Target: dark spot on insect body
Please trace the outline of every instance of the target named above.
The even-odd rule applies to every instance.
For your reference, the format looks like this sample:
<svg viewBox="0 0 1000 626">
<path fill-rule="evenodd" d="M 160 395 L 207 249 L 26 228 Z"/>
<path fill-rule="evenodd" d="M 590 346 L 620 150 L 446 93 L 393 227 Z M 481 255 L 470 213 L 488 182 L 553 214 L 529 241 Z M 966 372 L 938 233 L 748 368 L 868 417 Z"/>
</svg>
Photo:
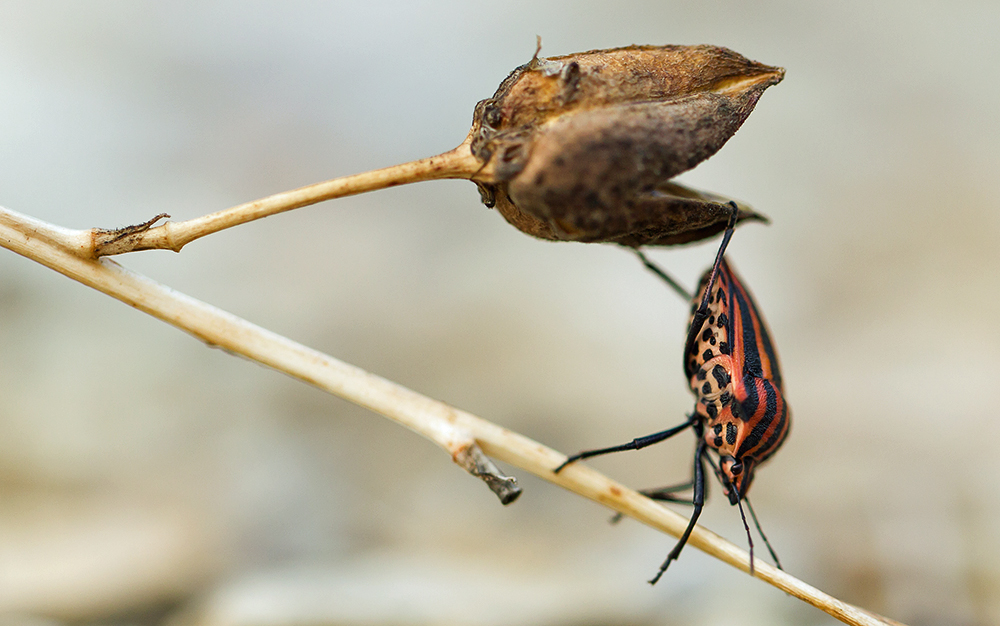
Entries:
<svg viewBox="0 0 1000 626">
<path fill-rule="evenodd" d="M 717 324 L 719 328 L 725 328 L 729 323 L 728 316 L 724 313 L 720 313 L 718 320 L 718 324 Z"/>
<path fill-rule="evenodd" d="M 716 342 L 716 338 L 713 334 L 713 336 L 711 336 L 709 340 L 709 344 L 713 346 L 716 345 L 717 341 Z"/>
<path fill-rule="evenodd" d="M 700 368 L 697 373 L 696 376 L 699 381 L 704 381 L 707 377 L 707 372 L 704 368 Z M 694 360 L 692 360 L 692 363 L 694 363 Z"/>
<path fill-rule="evenodd" d="M 731 355 L 731 348 L 728 342 L 723 341 L 719 343 L 719 350 L 721 354 L 727 355 Z"/>
<path fill-rule="evenodd" d="M 721 302 L 725 297 L 725 293 L 721 288 L 717 291 L 716 296 L 716 302 Z"/>
<path fill-rule="evenodd" d="M 726 422 L 726 442 L 730 445 L 734 445 L 736 441 L 737 435 L 737 428 L 735 424 L 731 422 Z"/>
<path fill-rule="evenodd" d="M 704 395 L 706 395 L 710 394 L 712 390 L 712 386 L 711 383 L 706 381 L 702 387 L 701 390 Z"/>
<path fill-rule="evenodd" d="M 733 397 L 731 393 L 727 392 L 723 392 L 719 398 L 719 402 L 724 406 L 729 405 L 732 401 Z"/>
<path fill-rule="evenodd" d="M 713 427 L 713 431 L 715 435 L 721 435 L 722 429 L 722 424 L 721 424 L 716 423 Z"/>
<path fill-rule="evenodd" d="M 714 402 L 710 402 L 705 404 L 706 411 L 710 419 L 715 419 L 718 415 L 718 408 Z"/>
<path fill-rule="evenodd" d="M 710 349 L 706 349 L 702 356 L 703 360 L 706 361 L 710 360 L 714 355 L 712 350 Z"/>
<path fill-rule="evenodd" d="M 715 323 L 715 319 L 716 319 L 714 315 L 713 315 L 709 318 L 708 323 L 710 325 L 714 325 Z"/>
<path fill-rule="evenodd" d="M 717 381 L 720 388 L 725 387 L 730 383 L 730 377 L 725 368 L 721 365 L 716 365 L 713 367 L 712 374 Z"/>
<path fill-rule="evenodd" d="M 729 404 L 730 411 L 735 418 L 743 422 L 748 421 L 748 418 L 743 408 L 742 404 L 735 399 L 733 399 Z"/>
<path fill-rule="evenodd" d="M 713 442 L 715 448 L 721 448 L 723 441 L 721 437 L 715 437 L 714 441 Z"/>
<path fill-rule="evenodd" d="M 706 328 L 703 332 L 701 337 L 702 341 L 709 341 L 713 336 L 712 330 L 710 328 Z"/>
</svg>

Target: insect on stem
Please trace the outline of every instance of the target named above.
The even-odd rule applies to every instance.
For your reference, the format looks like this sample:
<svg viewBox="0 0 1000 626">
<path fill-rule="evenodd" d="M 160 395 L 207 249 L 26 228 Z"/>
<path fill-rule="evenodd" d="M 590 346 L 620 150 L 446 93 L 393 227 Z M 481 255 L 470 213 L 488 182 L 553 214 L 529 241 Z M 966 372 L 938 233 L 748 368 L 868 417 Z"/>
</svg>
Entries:
<svg viewBox="0 0 1000 626">
<path fill-rule="evenodd" d="M 702 277 L 698 291 L 692 296 L 637 249 L 636 254 L 646 267 L 662 278 L 675 291 L 689 299 L 694 307 L 685 343 L 684 370 L 696 399 L 695 407 L 687 422 L 677 427 L 615 446 L 585 451 L 569 458 L 554 471 L 559 471 L 572 462 L 595 456 L 627 450 L 637 450 L 664 440 L 691 426 L 696 436 L 692 503 L 694 508 L 687 527 L 650 583 L 655 584 L 678 556 L 687 542 L 702 510 L 706 495 L 705 462 L 710 463 L 725 489 L 731 504 L 738 506 L 749 544 L 749 572 L 755 575 L 753 539 L 742 503 L 745 499 L 759 532 L 761 527 L 746 496 L 756 468 L 778 449 L 787 435 L 790 421 L 788 408 L 784 400 L 777 356 L 764 320 L 748 290 L 726 261 L 725 254 L 739 216 L 738 204 L 730 203 L 731 213 L 713 265 Z M 664 500 L 676 500 L 672 488 L 644 491 L 647 495 Z M 768 549 L 778 562 L 770 543 L 761 531 Z"/>
</svg>

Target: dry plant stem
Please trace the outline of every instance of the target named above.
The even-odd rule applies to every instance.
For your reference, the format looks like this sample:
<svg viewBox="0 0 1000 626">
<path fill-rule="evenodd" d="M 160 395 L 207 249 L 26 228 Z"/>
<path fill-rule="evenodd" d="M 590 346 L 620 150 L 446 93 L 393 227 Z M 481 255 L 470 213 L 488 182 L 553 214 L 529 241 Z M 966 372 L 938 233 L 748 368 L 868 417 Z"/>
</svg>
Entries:
<svg viewBox="0 0 1000 626">
<path fill-rule="evenodd" d="M 206 342 L 268 366 L 383 415 L 411 429 L 441 446 L 468 470 L 480 460 L 478 447 L 487 455 L 520 468 L 676 537 L 682 533 L 688 520 L 582 464 L 573 464 L 557 475 L 551 472 L 566 456 L 525 437 L 304 346 L 132 272 L 107 259 L 88 259 L 52 240 L 67 231 L 0 207 L 0 245 L 169 323 Z M 827 595 L 765 562 L 755 561 L 755 576 L 851 625 L 897 624 Z M 748 553 L 708 530 L 698 527 L 691 535 L 688 543 L 743 571 L 748 571 Z"/>
<path fill-rule="evenodd" d="M 483 164 L 474 157 L 469 149 L 471 139 L 467 138 L 461 145 L 446 153 L 390 167 L 338 178 L 280 193 L 183 222 L 169 222 L 153 228 L 152 223 L 115 230 L 69 231 L 70 239 L 65 242 L 83 256 L 96 257 L 150 249 L 167 249 L 179 252 L 183 246 L 201 237 L 255 220 L 323 201 L 415 182 L 450 178 L 469 179 L 483 169 Z"/>
</svg>

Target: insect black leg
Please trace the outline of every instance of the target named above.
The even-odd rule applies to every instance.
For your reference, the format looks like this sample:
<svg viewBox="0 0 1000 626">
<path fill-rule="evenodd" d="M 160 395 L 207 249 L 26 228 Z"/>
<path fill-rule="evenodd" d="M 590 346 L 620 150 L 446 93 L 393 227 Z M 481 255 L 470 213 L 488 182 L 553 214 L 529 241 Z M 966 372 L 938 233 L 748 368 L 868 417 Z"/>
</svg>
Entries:
<svg viewBox="0 0 1000 626">
<path fill-rule="evenodd" d="M 702 511 L 705 499 L 705 475 L 704 458 L 707 448 L 704 439 L 699 437 L 695 455 L 694 468 L 694 492 L 692 501 L 694 508 L 688 526 L 678 542 L 668 555 L 657 573 L 648 583 L 654 584 L 658 581 L 667 569 L 672 561 L 676 560 L 687 541 Z"/>
<path fill-rule="evenodd" d="M 729 204 L 732 210 L 727 226 L 714 263 L 709 278 L 704 294 L 697 310 L 692 320 L 690 329 L 700 329 L 704 321 L 708 316 L 708 310 L 709 300 L 712 296 L 714 283 L 726 249 L 732 237 L 739 215 L 739 209 L 735 202 L 731 201 Z"/>
<path fill-rule="evenodd" d="M 657 488 L 646 489 L 640 490 L 640 493 L 654 500 L 671 502 L 690 505 L 694 504 L 693 497 L 687 498 L 676 496 L 676 492 L 683 491 L 694 487 L 696 481 L 693 476 L 691 479 L 683 483 Z M 706 480 L 704 484 L 704 497 L 707 501 L 710 483 Z M 710 456 L 706 453 L 705 458 L 714 468 L 714 462 Z M 697 437 L 701 438 L 702 433 L 696 433 Z"/>
<path fill-rule="evenodd" d="M 645 267 L 661 278 L 677 293 L 688 303 L 692 299 L 693 295 L 683 288 L 679 283 L 645 256 L 643 252 L 638 249 L 633 249 Z"/>
<path fill-rule="evenodd" d="M 724 232 L 723 239 L 720 245 L 715 262 L 713 266 L 713 279 L 716 270 L 720 264 L 726 249 L 732 237 L 739 215 L 739 209 L 735 202 L 730 201 L 729 204 L 732 210 L 731 214 Z"/>
<path fill-rule="evenodd" d="M 640 490 L 640 493 L 653 500 L 671 502 L 685 504 L 693 504 L 693 498 L 686 498 L 675 495 L 676 492 L 683 491 L 693 488 L 694 484 L 693 477 L 691 480 L 675 485 L 658 488 Z"/>
<path fill-rule="evenodd" d="M 693 479 L 684 483 L 658 488 L 639 490 L 640 493 L 653 500 L 670 502 L 688 505 L 693 505 L 693 498 L 687 498 L 674 495 L 674 493 L 692 488 L 694 484 Z M 613 524 L 620 522 L 623 517 L 623 513 L 617 513 L 609 520 Z"/>
<path fill-rule="evenodd" d="M 729 202 L 732 212 L 727 224 L 713 267 L 711 276 L 709 282 L 709 288 L 706 292 L 705 300 L 702 302 L 702 306 L 706 306 L 708 296 L 711 291 L 711 286 L 714 282 L 719 265 L 720 265 L 726 249 L 732 237 L 739 213 L 739 209 L 735 202 Z"/>
<path fill-rule="evenodd" d="M 694 416 L 686 422 L 680 425 L 664 431 L 635 439 L 628 443 L 610 447 L 585 451 L 573 456 L 569 457 L 559 466 L 552 471 L 558 474 L 566 465 L 579 460 L 592 457 L 621 451 L 632 450 L 637 450 L 661 442 L 690 427 L 694 424 Z"/>
</svg>

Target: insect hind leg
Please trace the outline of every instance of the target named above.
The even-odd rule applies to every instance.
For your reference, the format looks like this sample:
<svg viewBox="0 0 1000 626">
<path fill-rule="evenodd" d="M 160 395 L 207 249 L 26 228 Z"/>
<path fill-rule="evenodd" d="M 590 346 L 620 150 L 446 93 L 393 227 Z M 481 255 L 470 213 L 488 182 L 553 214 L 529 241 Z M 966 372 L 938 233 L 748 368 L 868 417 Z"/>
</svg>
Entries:
<svg viewBox="0 0 1000 626">
<path fill-rule="evenodd" d="M 689 332 L 686 344 L 686 351 L 692 348 L 696 340 L 697 334 L 708 317 L 709 303 L 713 293 L 714 286 L 725 252 L 732 237 L 739 214 L 739 209 L 735 202 L 728 203 L 732 211 L 718 251 L 707 281 L 702 298 L 697 308 L 694 312 L 689 328 Z"/>
<path fill-rule="evenodd" d="M 690 301 L 693 295 L 681 286 L 677 281 L 649 259 L 643 252 L 638 249 L 634 249 L 634 251 L 644 266 L 659 277 L 686 301 Z"/>
</svg>

